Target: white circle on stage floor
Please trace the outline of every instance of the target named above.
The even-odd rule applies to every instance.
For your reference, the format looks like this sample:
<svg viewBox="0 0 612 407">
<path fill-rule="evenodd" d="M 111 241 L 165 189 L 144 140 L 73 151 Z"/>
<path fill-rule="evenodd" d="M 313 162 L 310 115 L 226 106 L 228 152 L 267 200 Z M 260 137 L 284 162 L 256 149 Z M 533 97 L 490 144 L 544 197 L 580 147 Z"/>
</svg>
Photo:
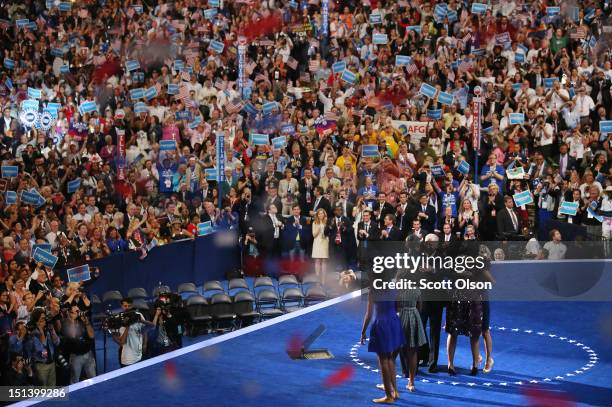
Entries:
<svg viewBox="0 0 612 407">
<path fill-rule="evenodd" d="M 471 379 L 468 381 L 460 381 L 461 376 L 454 376 L 452 380 L 444 380 L 429 378 L 415 378 L 416 382 L 444 385 L 476 387 L 478 386 L 491 387 L 495 386 L 506 387 L 539 384 L 551 384 L 557 382 L 586 373 L 596 365 L 599 359 L 596 352 L 590 347 L 580 341 L 564 336 L 537 330 L 515 328 L 501 327 L 492 327 L 491 330 L 501 333 L 509 333 L 530 335 L 551 340 L 559 340 L 583 350 L 584 350 L 587 357 L 586 363 L 578 369 L 555 375 L 538 379 L 511 381 L 498 381 L 490 380 L 474 381 L 472 376 L 465 376 Z M 371 372 L 378 373 L 378 369 L 361 360 L 358 355 L 359 349 L 363 346 L 359 341 L 350 348 L 349 355 L 352 361 L 358 366 Z M 397 374 L 396 378 L 402 378 L 403 376 Z M 368 337 L 365 341 L 369 341 Z"/>
</svg>

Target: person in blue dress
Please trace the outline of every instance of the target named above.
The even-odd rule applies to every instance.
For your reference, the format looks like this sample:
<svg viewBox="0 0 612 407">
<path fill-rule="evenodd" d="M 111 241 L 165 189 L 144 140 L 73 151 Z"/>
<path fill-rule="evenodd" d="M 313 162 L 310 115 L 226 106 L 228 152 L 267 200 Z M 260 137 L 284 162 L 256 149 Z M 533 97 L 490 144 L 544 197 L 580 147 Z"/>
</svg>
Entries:
<svg viewBox="0 0 612 407">
<path fill-rule="evenodd" d="M 379 363 L 379 368 L 382 377 L 383 383 L 382 387 L 385 392 L 385 397 L 373 399 L 373 402 L 379 404 L 391 404 L 400 397 L 397 389 L 396 378 L 395 358 L 399 349 L 405 342 L 405 338 L 401 326 L 400 320 L 396 312 L 396 301 L 373 300 L 373 288 L 371 288 L 368 297 L 368 303 L 361 334 L 361 343 L 365 344 L 367 328 L 374 313 L 374 318 L 370 330 L 370 337 L 368 345 L 368 352 L 376 352 Z"/>
</svg>

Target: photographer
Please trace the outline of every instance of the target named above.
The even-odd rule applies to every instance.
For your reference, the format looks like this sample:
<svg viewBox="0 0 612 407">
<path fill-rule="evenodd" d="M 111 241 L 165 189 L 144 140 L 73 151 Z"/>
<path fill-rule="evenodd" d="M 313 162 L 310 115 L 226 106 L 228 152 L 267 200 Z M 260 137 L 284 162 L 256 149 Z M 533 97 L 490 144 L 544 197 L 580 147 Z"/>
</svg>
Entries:
<svg viewBox="0 0 612 407">
<path fill-rule="evenodd" d="M 144 330 L 146 321 L 142 314 L 132 309 L 133 302 L 132 298 L 127 297 L 122 300 L 121 305 L 124 313 L 134 313 L 136 316 L 136 322 L 130 323 L 134 319 L 128 318 L 127 326 L 121 326 L 117 333 L 113 333 L 113 340 L 120 345 L 120 363 L 121 367 L 128 366 L 138 362 L 142 359 L 145 342 Z"/>
<path fill-rule="evenodd" d="M 43 386 L 56 386 L 56 369 L 55 362 L 56 350 L 60 343 L 60 339 L 56 333 L 52 325 L 47 323 L 45 312 L 44 308 L 35 308 L 32 312 L 28 327 L 30 331 L 29 339 L 26 344 L 26 353 L 32 361 L 35 379 L 37 384 Z"/>
<path fill-rule="evenodd" d="M 65 291 L 65 295 L 62 297 L 61 302 L 63 307 L 68 307 L 73 305 L 77 305 L 81 311 L 88 311 L 91 307 L 91 303 L 86 294 L 82 290 L 79 283 L 72 282 L 68 284 L 68 285 Z"/>
<path fill-rule="evenodd" d="M 76 305 L 71 305 L 67 313 L 67 318 L 62 321 L 63 349 L 69 360 L 70 368 L 70 384 L 80 381 L 82 372 L 85 379 L 93 378 L 96 374 L 95 356 L 92 351 L 92 343 L 94 339 L 94 330 L 89 320 L 84 312 Z"/>
<path fill-rule="evenodd" d="M 152 357 L 166 353 L 179 348 L 182 346 L 182 340 L 180 332 L 180 320 L 179 315 L 175 315 L 173 310 L 160 298 L 156 303 L 156 311 L 152 323 L 155 328 L 152 332 L 149 356 Z"/>
<path fill-rule="evenodd" d="M 10 367 L 7 372 L 6 376 L 6 380 L 4 380 L 4 384 L 8 386 L 27 386 L 33 384 L 33 373 L 31 367 L 27 362 L 23 355 L 19 353 L 10 353 Z"/>
</svg>

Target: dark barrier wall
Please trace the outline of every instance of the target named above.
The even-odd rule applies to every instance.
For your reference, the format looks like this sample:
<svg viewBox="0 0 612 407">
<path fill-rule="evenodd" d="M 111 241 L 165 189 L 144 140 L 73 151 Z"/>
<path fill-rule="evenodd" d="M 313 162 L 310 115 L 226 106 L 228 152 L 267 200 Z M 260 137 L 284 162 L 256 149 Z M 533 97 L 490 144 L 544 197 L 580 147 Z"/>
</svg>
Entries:
<svg viewBox="0 0 612 407">
<path fill-rule="evenodd" d="M 98 267 L 100 271 L 100 276 L 86 287 L 91 294 L 96 294 L 101 298 L 104 292 L 111 290 L 118 290 L 125 296 L 130 288 L 143 287 L 150 293 L 160 282 L 175 290 L 180 283 L 192 282 L 199 286 L 206 281 L 224 279 L 227 272 L 240 266 L 240 248 L 235 244 L 227 246 L 217 244 L 217 235 L 208 235 L 192 240 L 187 240 L 153 248 L 144 259 L 140 260 L 139 252 L 128 252 L 112 255 L 89 263 L 91 267 Z"/>
</svg>

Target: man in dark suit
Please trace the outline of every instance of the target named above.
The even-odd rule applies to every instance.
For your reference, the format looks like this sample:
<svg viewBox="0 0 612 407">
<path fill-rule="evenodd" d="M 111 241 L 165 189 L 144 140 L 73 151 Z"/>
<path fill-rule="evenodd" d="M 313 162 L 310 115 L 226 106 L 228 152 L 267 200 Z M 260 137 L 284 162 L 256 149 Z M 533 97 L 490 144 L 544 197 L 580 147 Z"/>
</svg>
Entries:
<svg viewBox="0 0 612 407">
<path fill-rule="evenodd" d="M 257 248 L 263 257 L 279 257 L 281 250 L 281 233 L 284 225 L 278 214 L 278 208 L 273 204 L 268 206 L 266 214 L 261 217 L 257 230 L 257 240 L 258 244 Z"/>
<path fill-rule="evenodd" d="M 262 191 L 271 184 L 278 184 L 282 178 L 282 174 L 275 170 L 275 164 L 271 161 L 266 164 L 266 171 L 262 174 L 261 179 L 260 186 L 259 186 Z"/>
<path fill-rule="evenodd" d="M 380 236 L 380 231 L 378 227 L 378 224 L 371 219 L 371 211 L 367 210 L 363 212 L 363 221 L 358 223 L 357 238 L 359 240 L 358 259 L 362 270 L 368 270 L 372 262 L 371 257 L 371 252 L 369 246 L 373 242 L 378 240 Z"/>
<path fill-rule="evenodd" d="M 387 214 L 384 219 L 384 225 L 381 230 L 381 234 L 380 239 L 384 241 L 397 241 L 401 240 L 401 234 L 398 228 L 394 227 L 395 220 L 395 216 L 391 214 Z"/>
<path fill-rule="evenodd" d="M 457 236 L 452 230 L 452 226 L 448 223 L 444 223 L 442 227 L 442 231 L 438 234 L 439 240 L 439 249 L 442 256 L 454 256 L 457 252 L 459 246 L 459 242 Z"/>
<path fill-rule="evenodd" d="M 298 204 L 294 204 L 292 208 L 292 215 L 285 220 L 285 226 L 283 234 L 283 252 L 288 254 L 292 261 L 298 259 L 304 262 L 305 253 L 311 239 L 311 235 L 310 228 L 306 221 L 305 217 L 301 216 L 300 206 Z"/>
<path fill-rule="evenodd" d="M 329 239 L 329 256 L 332 263 L 332 271 L 335 271 L 335 269 L 346 270 L 353 253 L 354 243 L 354 233 L 350 222 L 347 217 L 342 216 L 342 207 L 337 205 L 334 209 L 334 215 L 329 221 L 324 233 Z"/>
<path fill-rule="evenodd" d="M 559 155 L 555 158 L 555 162 L 558 166 L 561 177 L 565 177 L 572 169 L 576 169 L 576 160 L 574 157 L 570 156 L 568 152 L 568 145 L 564 143 L 559 146 Z"/>
<path fill-rule="evenodd" d="M 412 221 L 417 217 L 417 213 L 414 207 L 408 200 L 408 193 L 404 191 L 400 193 L 399 202 L 396 207 L 396 211 L 397 227 L 399 230 L 401 235 L 401 239 L 405 240 L 411 231 Z"/>
<path fill-rule="evenodd" d="M 328 217 L 332 216 L 331 204 L 328 199 L 323 196 L 324 192 L 323 188 L 319 186 L 314 188 L 314 201 L 313 199 L 312 207 L 309 212 L 310 216 L 314 218 L 316 212 L 320 207 L 326 211 Z"/>
<path fill-rule="evenodd" d="M 304 174 L 303 178 L 299 182 L 299 201 L 302 213 L 309 214 L 315 201 L 314 190 L 317 185 L 317 181 L 313 178 L 311 169 L 304 169 Z"/>
<path fill-rule="evenodd" d="M 342 188 L 339 193 L 339 198 L 336 204 L 337 205 L 341 206 L 343 211 L 343 216 L 347 217 L 349 220 L 354 221 L 353 215 L 353 211 L 354 205 L 349 201 L 348 196 L 346 189 Z"/>
<path fill-rule="evenodd" d="M 515 238 L 519 235 L 520 227 L 519 217 L 514 208 L 514 202 L 512 197 L 508 195 L 504 197 L 504 202 L 505 208 L 497 213 L 497 226 L 498 238 L 511 240 Z"/>
<path fill-rule="evenodd" d="M 429 198 L 427 194 L 422 194 L 419 198 L 419 203 L 416 209 L 417 211 L 417 218 L 420 220 L 421 224 L 425 230 L 430 231 L 434 230 L 436 226 L 436 213 L 435 209 L 429 202 Z"/>
<path fill-rule="evenodd" d="M 278 194 L 278 184 L 276 183 L 270 183 L 268 186 L 268 190 L 265 202 L 265 207 L 269 207 L 271 205 L 275 205 L 278 210 L 280 211 L 282 207 L 282 202 L 280 197 Z"/>
<path fill-rule="evenodd" d="M 373 208 L 374 209 L 375 219 L 381 229 L 384 225 L 384 220 L 386 215 L 395 213 L 393 206 L 386 201 L 386 194 L 383 192 L 379 192 L 377 199 L 378 199 Z"/>
<path fill-rule="evenodd" d="M 252 199 L 251 192 L 250 188 L 244 188 L 240 201 L 236 205 L 236 211 L 239 215 L 239 226 L 241 234 L 246 234 L 250 225 L 250 222 L 254 220 L 258 215 L 259 211 L 256 204 Z"/>
<path fill-rule="evenodd" d="M 425 237 L 425 236 L 430 232 L 424 229 L 423 228 L 421 222 L 419 219 L 415 219 L 412 223 L 412 230 L 409 234 L 406 239 L 406 241 L 411 242 L 416 242 L 418 243 L 423 241 Z"/>
</svg>

